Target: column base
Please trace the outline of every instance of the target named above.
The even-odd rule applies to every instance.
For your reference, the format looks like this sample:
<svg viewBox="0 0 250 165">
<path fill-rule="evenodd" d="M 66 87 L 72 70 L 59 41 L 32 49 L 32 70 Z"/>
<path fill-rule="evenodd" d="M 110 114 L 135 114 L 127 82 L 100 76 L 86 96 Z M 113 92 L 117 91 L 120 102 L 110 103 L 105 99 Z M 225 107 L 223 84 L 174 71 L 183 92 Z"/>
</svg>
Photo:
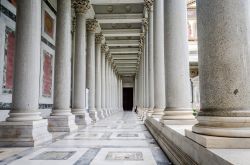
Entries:
<svg viewBox="0 0 250 165">
<path fill-rule="evenodd" d="M 143 112 L 144 108 L 140 107 L 138 107 L 138 117 L 141 119 L 143 116 Z"/>
<path fill-rule="evenodd" d="M 222 117 L 204 116 L 199 116 L 197 117 L 198 123 L 192 127 L 192 131 L 196 133 L 211 136 L 227 137 L 232 138 L 250 138 L 250 117 Z"/>
<path fill-rule="evenodd" d="M 193 132 L 190 130 L 185 130 L 185 136 L 199 144 L 207 148 L 227 149 L 249 149 L 250 147 L 250 138 L 246 138 L 226 137 L 210 136 L 198 134 Z"/>
<path fill-rule="evenodd" d="M 46 142 L 51 142 L 52 140 L 52 136 L 48 131 L 48 122 L 45 118 L 41 120 L 33 121 L 12 122 L 0 122 L 0 146 L 3 147 L 32 147 L 37 146 Z"/>
<path fill-rule="evenodd" d="M 104 118 L 103 111 L 101 110 L 97 110 L 97 116 L 99 120 L 100 120 Z"/>
<path fill-rule="evenodd" d="M 193 116 L 193 112 L 191 108 L 167 108 L 164 110 L 164 114 L 161 119 L 161 123 L 163 123 L 169 125 L 182 125 L 189 124 L 193 125 L 197 123 L 197 119 L 196 121 L 194 114 Z"/>
<path fill-rule="evenodd" d="M 189 120 L 162 120 L 161 118 L 160 122 L 165 125 L 194 125 L 198 123 L 199 122 L 195 119 Z"/>
<path fill-rule="evenodd" d="M 146 115 L 150 117 L 151 117 L 154 111 L 153 108 L 149 108 Z"/>
<path fill-rule="evenodd" d="M 74 115 L 69 115 L 67 116 L 52 116 L 48 117 L 49 126 L 48 128 L 50 132 L 72 132 L 77 131 L 78 127 L 75 122 L 75 120 L 76 120 Z"/>
<path fill-rule="evenodd" d="M 161 118 L 164 114 L 164 109 L 162 108 L 163 109 L 159 108 L 155 108 L 153 109 L 154 111 L 151 116 L 151 117 L 156 118 L 162 119 Z"/>
<path fill-rule="evenodd" d="M 75 121 L 76 125 L 79 125 L 83 126 L 87 125 L 87 123 L 85 119 L 85 114 L 75 114 Z"/>
<path fill-rule="evenodd" d="M 110 109 L 106 110 L 108 111 L 108 116 L 112 116 L 110 115 L 112 114 Z"/>
<path fill-rule="evenodd" d="M 148 110 L 150 110 L 148 108 L 144 108 L 143 113 L 142 119 L 145 120 L 146 120 Z"/>
<path fill-rule="evenodd" d="M 96 122 L 98 119 L 97 113 L 95 109 L 91 110 L 89 110 L 89 116 L 91 119 L 92 120 L 91 123 L 96 123 Z"/>
<path fill-rule="evenodd" d="M 87 124 L 85 118 L 86 115 L 85 114 L 86 110 L 84 109 L 72 109 L 72 114 L 75 115 L 75 122 L 77 125 L 81 125 L 82 126 Z"/>
<path fill-rule="evenodd" d="M 108 110 L 107 109 L 103 109 L 103 114 L 104 118 L 108 117 Z"/>
</svg>

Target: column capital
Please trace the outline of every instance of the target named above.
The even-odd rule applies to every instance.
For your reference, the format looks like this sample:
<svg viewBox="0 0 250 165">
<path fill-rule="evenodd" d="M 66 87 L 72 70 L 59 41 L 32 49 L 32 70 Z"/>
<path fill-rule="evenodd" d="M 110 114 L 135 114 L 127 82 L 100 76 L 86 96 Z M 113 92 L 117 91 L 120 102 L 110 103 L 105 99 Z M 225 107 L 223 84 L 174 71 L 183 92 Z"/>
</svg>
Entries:
<svg viewBox="0 0 250 165">
<path fill-rule="evenodd" d="M 108 53 L 108 60 L 110 63 L 111 65 L 112 63 L 112 57 L 110 53 Z"/>
<path fill-rule="evenodd" d="M 108 47 L 106 43 L 104 45 L 103 43 L 101 47 L 101 51 L 104 55 L 104 52 L 106 57 L 106 54 L 109 48 Z"/>
<path fill-rule="evenodd" d="M 145 33 L 143 32 L 144 33 L 140 33 L 140 40 L 143 42 L 145 38 Z"/>
<path fill-rule="evenodd" d="M 95 43 L 97 44 L 101 44 L 104 39 L 105 39 L 102 33 L 99 33 L 95 35 Z"/>
<path fill-rule="evenodd" d="M 139 52 L 143 53 L 142 52 L 142 50 L 144 46 L 144 42 L 142 41 L 143 42 L 139 42 Z M 139 53 L 138 52 L 138 54 L 139 54 Z"/>
<path fill-rule="evenodd" d="M 148 30 L 148 18 L 143 18 L 143 22 L 142 23 L 146 31 Z"/>
<path fill-rule="evenodd" d="M 72 32 L 75 32 L 76 28 L 76 17 L 73 17 L 72 22 Z"/>
<path fill-rule="evenodd" d="M 105 53 L 105 57 L 108 61 L 109 57 L 110 56 L 111 56 L 109 51 L 108 49 Z"/>
<path fill-rule="evenodd" d="M 88 20 L 87 21 L 87 30 L 91 32 L 94 32 L 94 34 L 99 26 L 98 21 L 95 19 L 90 19 Z"/>
<path fill-rule="evenodd" d="M 113 60 L 112 61 L 112 68 L 115 72 L 116 66 Z"/>
<path fill-rule="evenodd" d="M 144 0 L 145 4 L 145 6 L 148 10 L 148 12 L 154 11 L 153 10 L 153 8 L 154 0 Z"/>
<path fill-rule="evenodd" d="M 91 8 L 90 1 L 88 0 L 73 0 L 72 5 L 74 8 L 76 13 L 79 14 L 85 13 Z"/>
</svg>

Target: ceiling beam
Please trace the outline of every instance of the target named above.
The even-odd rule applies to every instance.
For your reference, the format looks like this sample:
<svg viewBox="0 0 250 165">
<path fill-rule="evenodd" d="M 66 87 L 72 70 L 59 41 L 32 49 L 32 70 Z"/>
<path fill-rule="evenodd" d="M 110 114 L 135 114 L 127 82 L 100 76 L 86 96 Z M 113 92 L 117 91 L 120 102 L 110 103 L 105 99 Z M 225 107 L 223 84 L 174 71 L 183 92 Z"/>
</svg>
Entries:
<svg viewBox="0 0 250 165">
<path fill-rule="evenodd" d="M 143 15 L 144 14 L 96 14 L 95 16 L 99 23 L 103 24 L 104 23 L 142 23 Z"/>
<path fill-rule="evenodd" d="M 107 5 L 122 4 L 131 4 L 140 3 L 144 3 L 144 0 L 91 0 L 91 4 L 98 5 Z"/>
<path fill-rule="evenodd" d="M 133 64 L 129 65 L 119 65 L 121 64 L 117 65 L 117 68 L 136 68 L 138 66 L 136 65 L 131 65 Z"/>
<path fill-rule="evenodd" d="M 123 54 L 134 54 L 138 53 L 139 49 L 137 48 L 113 48 L 109 49 L 111 54 L 120 54 L 118 53 Z"/>
<path fill-rule="evenodd" d="M 131 63 L 129 64 L 133 63 L 137 64 L 138 62 L 138 60 L 115 60 L 113 61 L 117 64 L 121 63 L 125 64 L 123 63 L 127 64 L 125 63 Z"/>
<path fill-rule="evenodd" d="M 138 46 L 139 44 L 139 40 L 106 40 L 106 44 L 109 46 Z"/>
<path fill-rule="evenodd" d="M 139 64 L 135 63 L 120 63 L 116 65 L 118 66 L 116 67 L 126 67 L 124 66 L 129 67 L 135 67 Z"/>
<path fill-rule="evenodd" d="M 140 36 L 141 30 L 142 29 L 103 29 L 102 32 L 104 36 L 109 37 L 115 37 L 130 36 Z"/>
<path fill-rule="evenodd" d="M 138 56 L 126 56 L 122 55 L 124 56 L 119 57 L 121 56 L 112 56 L 114 60 L 117 60 L 122 59 L 120 60 L 132 59 L 137 60 L 138 58 Z"/>
</svg>

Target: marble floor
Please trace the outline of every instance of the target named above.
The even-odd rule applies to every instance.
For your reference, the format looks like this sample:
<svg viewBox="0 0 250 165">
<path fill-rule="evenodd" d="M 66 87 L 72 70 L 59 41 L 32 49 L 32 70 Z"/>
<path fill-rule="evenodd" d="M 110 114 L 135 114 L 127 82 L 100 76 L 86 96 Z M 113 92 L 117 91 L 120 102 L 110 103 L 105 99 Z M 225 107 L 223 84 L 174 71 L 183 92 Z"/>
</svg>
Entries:
<svg viewBox="0 0 250 165">
<path fill-rule="evenodd" d="M 0 165 L 4 164 L 19 165 L 48 165 L 53 164 L 68 165 L 72 164 L 77 165 L 148 165 L 166 165 L 171 164 L 161 149 L 148 131 L 143 122 L 138 119 L 135 113 L 131 112 L 121 112 L 98 122 L 85 128 L 81 129 L 77 132 L 68 134 L 58 133 L 53 134 L 54 139 L 52 143 L 32 148 L 0 148 Z"/>
</svg>

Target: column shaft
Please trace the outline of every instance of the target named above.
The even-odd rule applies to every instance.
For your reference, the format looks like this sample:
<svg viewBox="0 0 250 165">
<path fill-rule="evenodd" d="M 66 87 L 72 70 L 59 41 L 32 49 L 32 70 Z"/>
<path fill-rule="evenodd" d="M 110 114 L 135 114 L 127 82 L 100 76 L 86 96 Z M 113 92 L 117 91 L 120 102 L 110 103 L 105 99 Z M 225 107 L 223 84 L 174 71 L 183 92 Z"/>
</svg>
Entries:
<svg viewBox="0 0 250 165">
<path fill-rule="evenodd" d="M 106 86 L 105 75 L 106 69 L 105 71 L 106 67 L 105 64 L 106 64 L 105 60 L 106 46 L 107 45 L 102 45 L 101 52 L 101 107 L 103 112 L 103 116 L 106 117 L 107 117 L 107 112 L 105 99 L 106 97 Z"/>
<path fill-rule="evenodd" d="M 209 1 L 197 0 L 197 21 L 198 27 L 199 49 L 200 96 L 201 102 L 201 108 L 197 118 L 199 123 L 193 127 L 193 132 L 214 136 L 233 137 L 250 137 L 250 104 L 249 100 L 250 96 L 250 37 L 249 30 L 250 26 L 249 22 L 250 18 L 249 11 L 250 0 L 240 0 L 236 1 L 232 0 L 225 0 L 219 1 L 213 0 Z M 240 144 L 238 140 L 236 140 L 236 144 Z M 245 142 L 244 146 L 248 146 Z"/>
<path fill-rule="evenodd" d="M 110 112 L 109 101 L 109 91 L 110 93 L 109 88 L 109 80 L 108 82 L 109 78 L 109 67 L 108 54 L 106 54 L 105 69 L 105 84 L 106 88 L 105 92 L 106 90 L 105 95 L 105 103 L 108 114 L 108 116 L 110 116 Z"/>
<path fill-rule="evenodd" d="M 76 36 L 75 43 L 75 56 L 74 63 L 75 61 L 74 68 L 74 89 L 73 95 L 74 93 L 73 99 L 72 112 L 75 116 L 77 124 L 84 125 L 86 124 L 85 118 L 85 114 L 86 108 L 85 110 L 86 103 L 85 105 L 86 83 L 86 21 L 85 14 L 83 13 L 77 13 L 76 16 L 76 33 L 75 38 Z"/>
<path fill-rule="evenodd" d="M 149 89 L 148 93 L 149 99 L 149 108 L 148 115 L 151 116 L 153 112 L 154 104 L 154 55 L 153 44 L 154 46 L 153 37 L 153 33 L 154 35 L 153 28 L 153 7 L 149 5 L 148 8 L 148 17 L 149 15 L 148 22 L 148 77 Z"/>
<path fill-rule="evenodd" d="M 56 37 L 56 41 L 55 64 L 54 97 L 53 109 L 49 120 L 49 130 L 57 132 L 69 132 L 74 131 L 78 128 L 75 124 L 75 116 L 72 115 L 70 107 L 71 91 L 71 33 L 71 0 L 58 0 L 57 12 L 57 16 Z"/>
<path fill-rule="evenodd" d="M 154 105 L 155 103 L 153 117 L 161 117 L 165 108 L 165 82 L 164 53 L 164 25 L 163 27 L 164 21 L 164 0 L 155 0 L 154 3 Z"/>
<path fill-rule="evenodd" d="M 87 83 L 89 91 L 89 100 L 88 98 L 89 106 L 89 114 L 92 120 L 95 121 L 96 121 L 96 117 L 95 98 L 95 46 L 94 48 L 95 42 L 95 33 L 94 33 L 90 31 L 88 32 L 87 43 L 88 43 L 87 50 Z"/>
<path fill-rule="evenodd" d="M 103 36 L 100 34 L 96 34 L 96 38 L 95 51 L 95 83 L 95 96 L 96 102 L 95 100 L 96 105 L 97 115 L 99 119 L 103 119 L 104 118 L 103 116 L 101 102 L 102 100 L 101 89 L 102 91 L 101 86 L 102 75 L 101 72 L 101 43 L 103 39 Z"/>
<path fill-rule="evenodd" d="M 18 18 L 17 21 L 17 30 L 16 35 L 17 41 L 15 59 L 14 76 L 13 99 L 13 109 L 11 110 L 9 118 L 6 120 L 11 121 L 17 121 L 38 120 L 43 119 L 38 111 L 39 89 L 39 83 L 40 61 L 40 38 L 41 34 L 40 30 L 41 26 L 41 19 L 40 21 L 41 13 L 41 1 L 39 0 L 33 4 L 31 0 L 29 0 L 18 4 L 17 9 Z"/>
<path fill-rule="evenodd" d="M 98 26 L 98 22 L 95 20 L 89 20 L 87 24 L 87 28 L 88 32 L 87 35 L 87 87 L 89 90 L 89 96 L 88 100 L 89 110 L 89 115 L 92 120 L 92 122 L 96 122 L 97 118 L 96 106 L 95 101 L 95 66 L 96 68 L 95 62 L 95 58 L 96 54 L 95 49 L 95 35 L 96 29 Z"/>
<path fill-rule="evenodd" d="M 181 120 L 194 119 L 194 118 L 191 106 L 191 90 L 189 74 L 189 61 L 187 27 L 187 10 L 186 1 L 182 0 L 178 1 L 174 0 L 164 0 L 165 32 L 165 51 L 165 65 L 166 87 L 166 102 L 167 106 L 164 113 L 163 120 Z"/>
</svg>

